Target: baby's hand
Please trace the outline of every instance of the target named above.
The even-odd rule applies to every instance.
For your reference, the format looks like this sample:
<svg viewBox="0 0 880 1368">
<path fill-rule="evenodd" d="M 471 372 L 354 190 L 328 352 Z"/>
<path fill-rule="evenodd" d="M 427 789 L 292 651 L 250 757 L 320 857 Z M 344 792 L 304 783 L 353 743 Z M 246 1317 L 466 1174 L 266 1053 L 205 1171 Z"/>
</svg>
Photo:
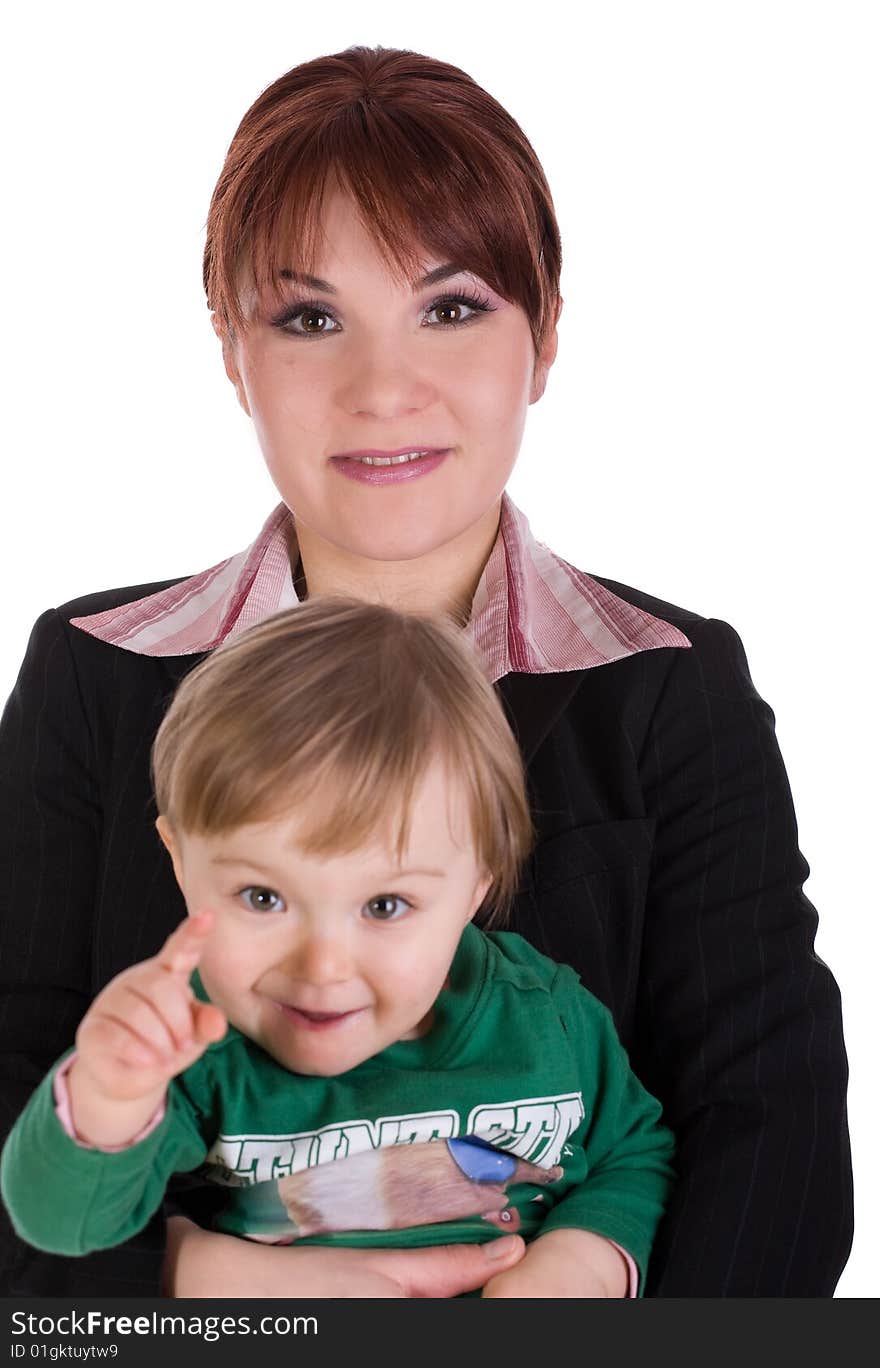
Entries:
<svg viewBox="0 0 880 1368">
<path fill-rule="evenodd" d="M 144 1127 L 162 1100 L 169 1080 L 191 1065 L 213 1041 L 223 1038 L 227 1021 L 218 1007 L 196 1000 L 188 980 L 198 963 L 213 922 L 210 911 L 189 917 L 170 935 L 157 955 L 120 973 L 102 990 L 81 1022 L 76 1038 L 77 1055 L 67 1078 L 74 1126 L 79 1138 L 104 1147 L 127 1142 Z"/>
<path fill-rule="evenodd" d="M 629 1273 L 624 1258 L 610 1241 L 592 1232 L 573 1228 L 560 1228 L 538 1237 L 529 1246 L 520 1262 L 490 1279 L 483 1288 L 482 1297 L 505 1298 L 593 1298 L 626 1297 Z"/>
</svg>

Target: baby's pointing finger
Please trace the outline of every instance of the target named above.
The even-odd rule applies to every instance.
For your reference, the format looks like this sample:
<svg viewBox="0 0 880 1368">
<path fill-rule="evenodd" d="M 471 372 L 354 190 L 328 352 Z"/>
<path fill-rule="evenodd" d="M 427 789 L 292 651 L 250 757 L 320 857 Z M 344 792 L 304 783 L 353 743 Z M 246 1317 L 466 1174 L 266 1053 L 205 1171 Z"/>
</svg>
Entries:
<svg viewBox="0 0 880 1368">
<path fill-rule="evenodd" d="M 198 963 L 207 938 L 213 926 L 213 919 L 211 911 L 203 911 L 186 918 L 170 935 L 156 957 L 157 962 L 169 972 L 190 974 Z"/>
<path fill-rule="evenodd" d="M 194 1030 L 194 995 L 186 978 L 176 973 L 170 973 L 159 967 L 153 969 L 151 976 L 142 983 L 132 979 L 126 985 L 128 992 L 138 998 L 156 1015 L 167 1037 L 167 1048 L 172 1052 L 188 1046 L 192 1041 Z"/>
<path fill-rule="evenodd" d="M 195 1003 L 193 1009 L 196 1039 L 206 1045 L 220 1040 L 225 1036 L 227 1028 L 227 1021 L 223 1012 L 215 1004 L 205 1003 Z"/>
</svg>

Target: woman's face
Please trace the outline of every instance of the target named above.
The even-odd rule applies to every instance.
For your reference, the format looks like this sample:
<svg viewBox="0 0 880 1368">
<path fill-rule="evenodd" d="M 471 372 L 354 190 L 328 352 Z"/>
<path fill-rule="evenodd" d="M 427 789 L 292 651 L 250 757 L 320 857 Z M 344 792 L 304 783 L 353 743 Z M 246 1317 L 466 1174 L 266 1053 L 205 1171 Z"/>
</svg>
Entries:
<svg viewBox="0 0 880 1368">
<path fill-rule="evenodd" d="M 325 200 L 323 256 L 314 268 L 322 286 L 286 281 L 286 305 L 266 310 L 245 293 L 249 327 L 231 343 L 214 315 L 228 374 L 247 413 L 252 417 L 271 478 L 301 527 L 349 555 L 387 561 L 416 559 L 460 539 L 494 512 L 519 451 L 528 406 L 541 396 L 556 350 L 555 328 L 542 357 L 536 358 L 527 315 L 465 271 L 428 285 L 395 282 L 360 223 L 352 201 L 336 188 Z M 365 449 L 385 453 L 439 449 L 447 454 L 388 465 L 340 456 Z M 486 309 L 451 301 L 461 291 L 477 296 Z M 421 275 L 446 264 L 426 257 Z"/>
</svg>

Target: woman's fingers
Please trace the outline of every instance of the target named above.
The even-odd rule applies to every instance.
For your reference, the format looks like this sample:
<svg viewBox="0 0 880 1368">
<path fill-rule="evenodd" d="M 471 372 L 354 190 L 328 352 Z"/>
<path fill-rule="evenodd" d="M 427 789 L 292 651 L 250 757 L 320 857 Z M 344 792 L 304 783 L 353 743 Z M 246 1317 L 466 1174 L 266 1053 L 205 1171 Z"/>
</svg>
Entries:
<svg viewBox="0 0 880 1368">
<path fill-rule="evenodd" d="M 526 1250 L 519 1236 L 498 1237 L 485 1244 L 413 1249 L 371 1250 L 321 1247 L 269 1246 L 201 1229 L 183 1217 L 171 1217 L 168 1223 L 169 1240 L 165 1274 L 167 1296 L 217 1298 L 234 1286 L 240 1296 L 267 1298 L 313 1297 L 342 1298 L 451 1297 L 483 1287 L 491 1277 L 519 1262 Z"/>
<path fill-rule="evenodd" d="M 448 1298 L 483 1287 L 490 1278 L 518 1263 L 525 1253 L 525 1244 L 521 1237 L 510 1235 L 478 1245 L 452 1245 L 419 1249 L 358 1251 L 362 1261 L 374 1272 L 385 1274 L 402 1288 L 404 1296 L 412 1298 Z"/>
</svg>

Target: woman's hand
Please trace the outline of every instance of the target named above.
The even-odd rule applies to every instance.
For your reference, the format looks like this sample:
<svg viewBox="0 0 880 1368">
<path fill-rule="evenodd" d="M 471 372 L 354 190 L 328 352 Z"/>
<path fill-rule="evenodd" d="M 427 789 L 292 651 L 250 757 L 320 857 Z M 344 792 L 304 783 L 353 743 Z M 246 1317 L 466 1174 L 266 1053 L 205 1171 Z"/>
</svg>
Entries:
<svg viewBox="0 0 880 1368">
<path fill-rule="evenodd" d="M 204 912 L 184 920 L 167 939 L 157 955 L 118 974 L 97 997 L 81 1022 L 76 1037 L 77 1053 L 68 1077 L 73 1124 L 79 1138 L 99 1147 L 127 1144 L 148 1122 L 165 1095 L 168 1082 L 198 1059 L 211 1042 L 223 1038 L 227 1020 L 216 1006 L 197 1001 L 188 981 L 199 960 L 212 925 L 211 913 Z"/>
<path fill-rule="evenodd" d="M 625 1259 L 610 1241 L 592 1232 L 576 1229 L 557 1229 L 537 1238 L 528 1248 L 524 1257 L 513 1266 L 497 1273 L 484 1286 L 482 1297 L 523 1298 L 621 1298 L 627 1295 L 629 1274 Z"/>
<path fill-rule="evenodd" d="M 163 1295 L 176 1298 L 219 1298 L 242 1297 L 271 1298 L 449 1298 L 481 1287 L 500 1270 L 510 1269 L 522 1259 L 526 1248 L 520 1236 L 509 1236 L 480 1245 L 461 1245 L 404 1250 L 391 1249 L 371 1250 L 319 1247 L 271 1246 L 203 1230 L 182 1216 L 168 1219 L 165 1267 L 163 1271 Z"/>
</svg>

